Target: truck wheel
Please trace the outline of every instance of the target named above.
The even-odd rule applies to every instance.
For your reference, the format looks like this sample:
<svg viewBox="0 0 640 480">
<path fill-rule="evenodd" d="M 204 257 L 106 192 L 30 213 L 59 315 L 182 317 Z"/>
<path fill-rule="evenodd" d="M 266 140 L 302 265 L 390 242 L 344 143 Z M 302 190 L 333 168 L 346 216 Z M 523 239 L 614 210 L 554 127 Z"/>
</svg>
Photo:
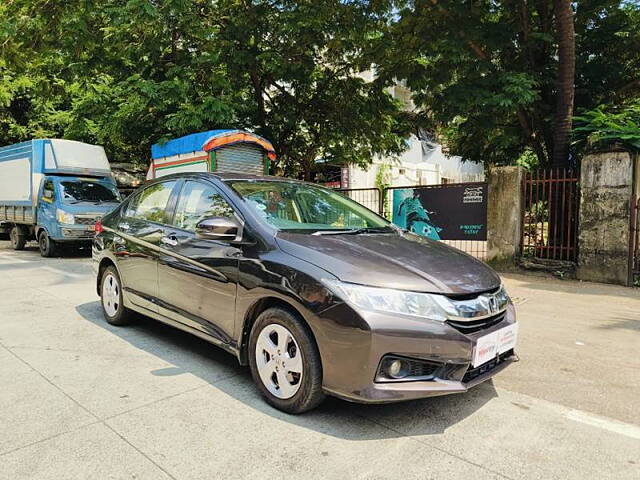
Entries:
<svg viewBox="0 0 640 480">
<path fill-rule="evenodd" d="M 297 414 L 313 409 L 321 403 L 324 398 L 322 387 L 322 368 L 320 356 L 311 333 L 306 325 L 293 313 L 280 308 L 270 308 L 259 315 L 251 330 L 249 341 L 249 364 L 254 381 L 267 402 L 276 408 L 288 413 Z"/>
<path fill-rule="evenodd" d="M 113 266 L 109 266 L 105 270 L 101 279 L 100 294 L 102 302 L 103 315 L 109 324 L 119 326 L 127 325 L 133 320 L 133 312 L 124 306 L 123 301 L 123 295 L 121 281 L 117 271 Z"/>
<path fill-rule="evenodd" d="M 26 237 L 23 230 L 19 226 L 14 226 L 10 232 L 10 239 L 11 245 L 14 250 L 23 250 L 25 246 L 26 242 Z"/>
<path fill-rule="evenodd" d="M 43 230 L 39 235 L 38 241 L 39 245 L 40 252 L 42 257 L 51 257 L 55 255 L 56 245 L 54 241 L 49 238 L 47 232 Z"/>
</svg>

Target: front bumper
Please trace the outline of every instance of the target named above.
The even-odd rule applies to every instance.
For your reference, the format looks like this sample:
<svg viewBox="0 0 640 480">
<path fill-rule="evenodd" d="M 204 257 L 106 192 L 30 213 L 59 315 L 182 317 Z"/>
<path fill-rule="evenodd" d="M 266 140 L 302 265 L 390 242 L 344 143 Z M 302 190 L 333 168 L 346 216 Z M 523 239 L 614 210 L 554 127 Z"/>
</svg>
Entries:
<svg viewBox="0 0 640 480">
<path fill-rule="evenodd" d="M 92 241 L 95 235 L 95 227 L 91 226 L 80 225 L 76 226 L 66 226 L 60 228 L 61 236 L 62 237 L 56 240 L 66 241 Z"/>
<path fill-rule="evenodd" d="M 449 324 L 416 319 L 392 317 L 379 314 L 368 314 L 363 319 L 370 328 L 368 332 L 361 328 L 358 333 L 359 340 L 352 339 L 349 355 L 350 361 L 340 363 L 337 369 L 333 361 L 325 362 L 323 357 L 323 367 L 325 371 L 324 390 L 328 393 L 347 400 L 362 403 L 382 403 L 402 401 L 463 392 L 489 379 L 519 359 L 512 349 L 475 368 L 471 364 L 476 343 L 479 338 L 504 327 L 516 323 L 514 306 L 510 304 L 503 317 L 488 327 L 465 335 Z M 385 381 L 376 378 L 381 360 L 388 355 L 428 362 L 438 366 L 431 378 L 415 380 Z"/>
</svg>

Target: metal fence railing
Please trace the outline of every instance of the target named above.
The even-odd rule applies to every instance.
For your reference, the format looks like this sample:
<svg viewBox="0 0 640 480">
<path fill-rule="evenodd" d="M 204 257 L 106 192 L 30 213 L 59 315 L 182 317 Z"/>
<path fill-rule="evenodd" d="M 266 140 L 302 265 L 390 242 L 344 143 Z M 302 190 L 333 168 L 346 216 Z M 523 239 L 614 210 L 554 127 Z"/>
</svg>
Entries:
<svg viewBox="0 0 640 480">
<path fill-rule="evenodd" d="M 380 215 L 382 214 L 381 198 L 382 194 L 380 189 L 373 187 L 375 188 L 364 188 L 342 189 L 338 189 L 339 192 Z"/>
<path fill-rule="evenodd" d="M 523 179 L 522 192 L 523 198 L 521 256 L 526 257 L 545 259 L 575 261 L 577 257 L 578 209 L 579 203 L 578 176 L 577 172 L 571 169 L 553 168 L 555 169 L 543 169 L 526 173 Z"/>
</svg>

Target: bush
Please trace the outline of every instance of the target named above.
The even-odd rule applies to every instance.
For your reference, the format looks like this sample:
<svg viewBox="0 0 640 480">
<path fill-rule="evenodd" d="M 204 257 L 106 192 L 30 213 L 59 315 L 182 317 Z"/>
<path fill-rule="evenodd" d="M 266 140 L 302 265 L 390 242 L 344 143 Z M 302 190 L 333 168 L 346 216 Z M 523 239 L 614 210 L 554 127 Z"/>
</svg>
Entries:
<svg viewBox="0 0 640 480">
<path fill-rule="evenodd" d="M 640 153 L 640 99 L 636 98 L 631 102 L 621 106 L 614 107 L 601 105 L 595 109 L 586 111 L 579 116 L 574 117 L 573 143 L 578 151 L 591 151 L 613 149 L 623 149 Z"/>
</svg>

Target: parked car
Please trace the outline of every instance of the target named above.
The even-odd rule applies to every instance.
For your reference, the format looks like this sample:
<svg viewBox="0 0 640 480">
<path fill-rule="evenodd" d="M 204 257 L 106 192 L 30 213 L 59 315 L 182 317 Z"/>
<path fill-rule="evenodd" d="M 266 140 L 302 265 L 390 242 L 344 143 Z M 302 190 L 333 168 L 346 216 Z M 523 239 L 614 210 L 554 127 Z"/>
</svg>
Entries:
<svg viewBox="0 0 640 480">
<path fill-rule="evenodd" d="M 91 246 L 96 221 L 120 203 L 120 196 L 117 190 L 104 149 L 100 146 L 75 141 L 55 139 L 39 139 L 0 148 L 0 235 L 8 234 L 14 250 L 22 250 L 28 240 L 37 240 L 43 257 L 53 256 L 60 245 Z"/>
<path fill-rule="evenodd" d="M 301 413 L 318 405 L 326 394 L 357 402 L 384 403 L 462 392 L 488 379 L 517 359 L 514 352 L 517 330 L 514 308 L 499 278 L 490 267 L 460 251 L 433 240 L 402 231 L 368 209 L 327 188 L 287 179 L 233 174 L 191 173 L 162 177 L 142 187 L 99 223 L 92 253 L 97 273 L 97 288 L 106 320 L 113 325 L 125 325 L 136 311 L 198 336 L 234 354 L 241 364 L 248 364 L 258 388 L 270 404 L 289 413 Z"/>
</svg>

